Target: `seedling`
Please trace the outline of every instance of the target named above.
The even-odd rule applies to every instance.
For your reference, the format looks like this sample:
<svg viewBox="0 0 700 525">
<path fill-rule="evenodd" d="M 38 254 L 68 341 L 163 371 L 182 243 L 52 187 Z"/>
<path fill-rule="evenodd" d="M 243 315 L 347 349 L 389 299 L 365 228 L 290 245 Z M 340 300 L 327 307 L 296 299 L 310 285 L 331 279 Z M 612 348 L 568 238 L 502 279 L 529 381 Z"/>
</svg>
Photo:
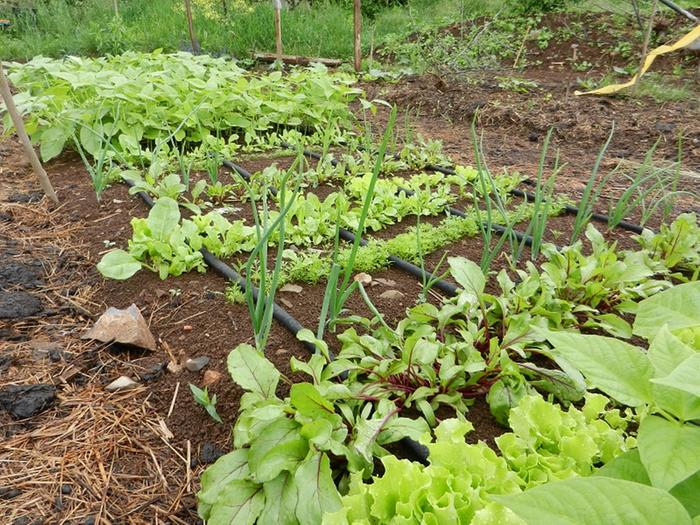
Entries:
<svg viewBox="0 0 700 525">
<path fill-rule="evenodd" d="M 193 384 L 188 384 L 197 404 L 201 405 L 212 418 L 219 423 L 224 423 L 216 410 L 217 397 L 216 394 L 210 397 L 208 391 L 208 387 L 201 389 Z"/>
</svg>

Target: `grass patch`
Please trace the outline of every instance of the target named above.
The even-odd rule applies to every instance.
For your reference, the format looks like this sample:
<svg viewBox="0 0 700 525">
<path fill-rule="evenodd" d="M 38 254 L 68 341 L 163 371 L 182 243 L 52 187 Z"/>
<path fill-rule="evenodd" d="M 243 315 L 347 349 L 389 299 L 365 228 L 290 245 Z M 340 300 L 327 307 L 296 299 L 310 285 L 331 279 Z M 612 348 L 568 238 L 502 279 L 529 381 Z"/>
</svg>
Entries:
<svg viewBox="0 0 700 525">
<path fill-rule="evenodd" d="M 35 11 L 23 10 L 1 15 L 11 18 L 14 25 L 0 33 L 0 59 L 27 60 L 37 55 L 53 56 L 78 55 L 89 56 L 120 53 L 127 50 L 148 52 L 158 48 L 168 51 L 191 50 L 182 2 L 177 0 L 150 0 L 146 2 L 121 2 L 119 18 L 115 18 L 112 3 L 101 0 L 86 0 L 71 5 L 63 0 L 49 0 L 37 4 Z M 222 2 L 213 0 L 193 0 L 194 28 L 204 53 L 233 55 L 238 58 L 248 58 L 253 51 L 274 51 L 273 7 L 267 2 L 228 1 L 227 15 L 223 13 Z M 349 59 L 353 53 L 352 9 L 349 3 L 324 2 L 311 5 L 302 4 L 293 9 L 282 10 L 284 52 L 291 54 Z M 425 27 L 449 24 L 464 18 L 492 12 L 502 4 L 502 0 L 409 0 L 405 6 L 385 8 L 372 19 L 365 17 L 363 27 L 363 45 L 365 53 L 392 34 L 405 35 Z"/>
</svg>

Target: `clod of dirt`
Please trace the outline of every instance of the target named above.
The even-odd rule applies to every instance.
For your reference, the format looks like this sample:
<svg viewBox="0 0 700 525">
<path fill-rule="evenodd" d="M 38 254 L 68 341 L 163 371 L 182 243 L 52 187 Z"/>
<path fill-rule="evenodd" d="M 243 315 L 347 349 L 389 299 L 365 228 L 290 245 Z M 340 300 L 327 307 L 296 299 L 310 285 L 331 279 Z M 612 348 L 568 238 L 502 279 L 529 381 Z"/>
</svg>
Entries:
<svg viewBox="0 0 700 525">
<path fill-rule="evenodd" d="M 0 265 L 0 289 L 8 289 L 13 286 L 20 286 L 23 288 L 34 288 L 43 284 L 43 274 L 42 265 L 38 261 L 22 262 L 17 262 L 13 261 Z"/>
<path fill-rule="evenodd" d="M 209 386 L 214 384 L 221 380 L 222 374 L 216 371 L 212 370 L 208 370 L 204 372 L 203 381 L 203 386 Z"/>
<path fill-rule="evenodd" d="M 55 386 L 48 384 L 36 384 L 34 385 L 9 385 L 0 389 L 0 406 L 16 419 L 25 419 L 31 417 L 48 408 L 54 403 L 56 396 L 56 390 Z"/>
<path fill-rule="evenodd" d="M 199 465 L 207 465 L 213 463 L 217 460 L 225 453 L 221 450 L 214 444 L 210 442 L 205 442 L 202 446 L 200 452 L 199 457 L 197 460 Z"/>
<path fill-rule="evenodd" d="M 380 298 L 392 300 L 396 300 L 400 299 L 405 296 L 404 295 L 403 293 L 398 290 L 388 290 L 380 294 Z"/>
<path fill-rule="evenodd" d="M 43 311 L 42 301 L 37 297 L 24 291 L 10 292 L 0 291 L 0 319 L 18 319 L 33 316 Z"/>
<path fill-rule="evenodd" d="M 41 341 L 32 341 L 30 345 L 32 349 L 32 357 L 36 360 L 42 360 L 48 358 L 55 360 L 52 356 L 58 356 L 59 360 L 62 352 L 61 346 L 57 342 Z"/>
<path fill-rule="evenodd" d="M 10 222 L 13 220 L 13 216 L 7 213 L 1 212 L 0 213 L 0 222 Z"/>
<path fill-rule="evenodd" d="M 163 362 L 162 363 L 158 363 L 151 368 L 149 372 L 146 372 L 142 374 L 139 374 L 139 379 L 144 382 L 149 382 L 158 379 L 166 368 L 167 363 Z"/>
<path fill-rule="evenodd" d="M 126 309 L 121 310 L 110 306 L 90 330 L 83 335 L 81 339 L 92 339 L 107 343 L 119 343 L 138 347 L 150 350 L 156 350 L 156 342 L 137 306 L 133 304 Z"/>
<path fill-rule="evenodd" d="M 43 193 L 38 191 L 24 194 L 22 193 L 17 193 L 13 194 L 8 197 L 7 201 L 11 203 L 24 203 L 37 202 L 41 200 L 43 196 Z"/>
<path fill-rule="evenodd" d="M 187 359 L 184 364 L 186 369 L 192 372 L 197 372 L 203 369 L 209 362 L 210 358 L 206 356 L 201 356 L 196 358 L 191 359 Z"/>
<path fill-rule="evenodd" d="M 126 376 L 121 376 L 109 384 L 105 388 L 106 391 L 111 392 L 117 392 L 130 390 L 137 387 L 139 384 L 132 379 Z"/>
<path fill-rule="evenodd" d="M 0 487 L 0 499 L 7 500 L 13 499 L 21 494 L 21 490 L 16 488 L 8 487 Z"/>
<path fill-rule="evenodd" d="M 15 358 L 11 355 L 0 355 L 0 372 L 2 372 L 9 368 L 12 364 Z"/>
</svg>

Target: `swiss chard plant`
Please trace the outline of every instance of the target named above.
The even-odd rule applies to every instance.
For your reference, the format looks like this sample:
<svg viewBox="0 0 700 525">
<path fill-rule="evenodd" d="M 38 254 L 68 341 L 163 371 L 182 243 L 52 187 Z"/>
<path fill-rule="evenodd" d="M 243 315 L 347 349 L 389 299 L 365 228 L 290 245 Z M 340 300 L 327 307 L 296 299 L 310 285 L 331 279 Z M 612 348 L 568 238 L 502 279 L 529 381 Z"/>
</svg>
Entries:
<svg viewBox="0 0 700 525">
<path fill-rule="evenodd" d="M 372 474 L 374 457 L 386 455 L 385 446 L 407 436 L 417 438 L 428 430 L 423 421 L 399 417 L 396 408 L 390 403 L 369 404 L 354 397 L 347 387 L 333 381 L 333 371 L 328 368 L 328 352 L 323 343 L 315 340 L 311 332 L 305 331 L 299 334 L 301 339 L 316 342 L 322 350 L 305 363 L 292 358 L 292 370 L 309 374 L 311 381 L 293 384 L 288 397 L 280 398 L 275 394 L 280 380 L 288 381 L 261 353 L 249 345 L 240 345 L 228 356 L 228 367 L 233 380 L 246 391 L 241 400 L 241 411 L 233 430 L 234 451 L 223 456 L 202 474 L 198 508 L 200 516 L 212 525 L 226 523 L 257 524 L 320 524 L 324 512 L 339 510 L 342 504 L 337 484 L 347 484 L 349 473 L 356 473 L 362 478 Z"/>
</svg>

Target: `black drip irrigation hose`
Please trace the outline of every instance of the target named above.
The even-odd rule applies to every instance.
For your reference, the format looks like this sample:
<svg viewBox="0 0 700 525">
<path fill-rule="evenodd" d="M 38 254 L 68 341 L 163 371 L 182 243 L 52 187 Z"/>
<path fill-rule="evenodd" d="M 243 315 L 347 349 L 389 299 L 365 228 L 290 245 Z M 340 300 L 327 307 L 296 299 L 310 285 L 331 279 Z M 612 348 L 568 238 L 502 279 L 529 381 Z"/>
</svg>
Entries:
<svg viewBox="0 0 700 525">
<path fill-rule="evenodd" d="M 434 282 L 434 287 L 446 294 L 450 296 L 455 296 L 458 292 L 458 288 L 449 282 L 439 278 L 433 274 L 409 262 L 395 256 L 389 254 L 389 259 L 393 266 L 409 274 L 418 279 Z M 250 180 L 253 175 L 244 168 L 228 160 L 224 160 L 223 165 L 237 173 L 246 180 Z M 344 240 L 351 243 L 355 241 L 355 235 L 347 229 L 341 228 L 339 230 L 340 237 Z M 360 238 L 359 242 L 363 247 L 368 244 L 365 239 Z M 269 188 L 269 191 L 274 195 L 278 192 L 275 188 Z"/>
<path fill-rule="evenodd" d="M 201 252 L 207 265 L 212 267 L 217 272 L 229 281 L 235 281 L 244 292 L 250 285 L 252 296 L 257 300 L 259 290 L 227 264 L 220 260 L 205 248 L 201 248 Z M 302 324 L 275 302 L 273 302 L 273 316 L 283 327 L 296 336 L 303 328 Z M 409 456 L 423 464 L 428 465 L 428 448 L 407 437 L 403 437 L 399 442 Z M 136 192 L 142 200 L 151 208 L 155 204 L 153 199 L 144 192 Z M 303 341 L 306 350 L 313 354 L 317 352 L 316 347 L 311 343 Z M 133 187 L 134 183 L 125 179 L 127 186 Z M 330 353 L 329 357 L 332 361 L 335 357 Z"/>
<path fill-rule="evenodd" d="M 245 278 L 240 275 L 231 267 L 215 256 L 205 248 L 200 250 L 207 265 L 211 267 L 218 273 L 228 280 L 234 282 L 245 292 L 249 286 L 253 297 L 257 301 L 259 294 L 259 289 L 253 285 Z M 276 303 L 273 303 L 273 318 L 288 330 L 295 335 L 304 327 L 283 308 Z M 146 193 L 142 191 L 137 193 L 146 204 L 150 207 L 154 207 L 154 200 Z M 303 342 L 305 347 L 312 352 L 316 351 L 315 346 L 311 343 L 307 342 Z M 133 182 L 125 180 L 126 184 L 130 187 L 134 186 Z"/>
<path fill-rule="evenodd" d="M 518 241 L 523 242 L 528 246 L 531 246 L 533 242 L 533 238 L 526 233 L 510 229 L 497 224 L 491 224 L 490 228 L 497 233 L 501 235 L 511 233 Z M 466 213 L 458 209 L 449 206 L 444 209 L 446 213 L 464 218 L 467 217 Z M 303 152 L 304 156 L 317 160 L 321 160 L 322 156 L 316 152 L 310 151 L 305 149 Z M 399 187 L 399 192 L 402 192 L 408 195 L 415 195 L 414 191 L 407 188 Z M 294 146 L 286 142 L 282 142 L 282 146 L 290 149 L 294 149 Z M 337 159 L 331 157 L 330 161 L 333 166 L 337 166 L 339 163 Z"/>
<path fill-rule="evenodd" d="M 636 233 L 641 234 L 644 228 L 642 226 L 624 221 L 620 221 L 615 227 Z M 426 169 L 449 175 L 455 175 L 456 173 L 453 168 L 429 164 L 430 165 L 426 165 Z M 535 201 L 536 195 L 530 192 L 517 189 L 513 189 L 509 191 L 513 195 Z M 608 215 L 597 213 L 591 213 L 591 219 L 592 219 L 598 222 L 609 223 L 610 219 Z M 579 208 L 568 204 L 563 208 L 567 214 L 576 215 L 579 213 Z"/>
</svg>

